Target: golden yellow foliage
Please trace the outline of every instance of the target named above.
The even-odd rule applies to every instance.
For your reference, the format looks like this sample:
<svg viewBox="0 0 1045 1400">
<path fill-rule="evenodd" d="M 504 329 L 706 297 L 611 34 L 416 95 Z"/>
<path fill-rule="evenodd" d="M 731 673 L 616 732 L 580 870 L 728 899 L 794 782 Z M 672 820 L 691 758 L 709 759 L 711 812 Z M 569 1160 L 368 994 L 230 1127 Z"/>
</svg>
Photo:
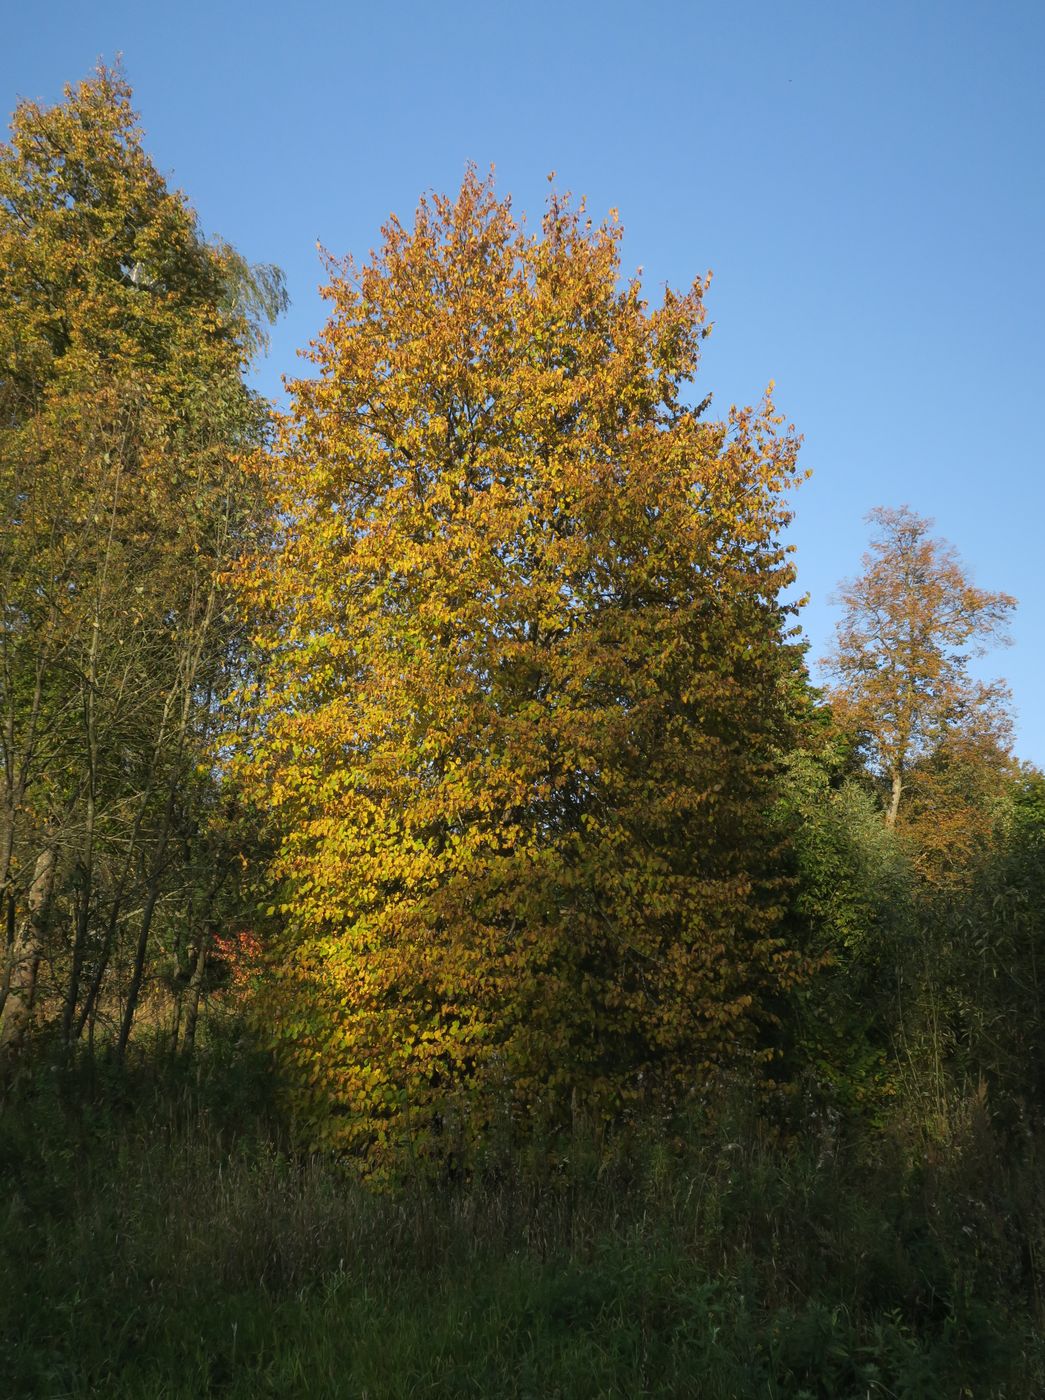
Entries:
<svg viewBox="0 0 1045 1400">
<path fill-rule="evenodd" d="M 331 264 L 331 319 L 311 352 L 318 376 L 298 381 L 274 451 L 261 466 L 276 538 L 241 565 L 238 583 L 255 611 L 262 668 L 254 742 L 240 757 L 241 776 L 271 808 L 280 843 L 273 871 L 286 930 L 264 1012 L 313 1138 L 387 1158 L 405 1147 L 474 1139 L 496 1114 L 555 1123 L 569 1103 L 608 1115 L 632 1098 L 675 1103 L 720 1062 L 753 1052 L 767 1000 L 796 970 L 776 936 L 780 892 L 763 814 L 789 720 L 789 608 L 779 596 L 793 575 L 779 534 L 789 515 L 783 493 L 796 477 L 796 442 L 768 401 L 709 422 L 683 398 L 704 336 L 703 281 L 650 309 L 637 281 L 620 281 L 618 229 L 553 196 L 539 235 L 523 228 L 489 182 L 469 173 L 457 197 L 422 200 L 412 229 L 392 218 L 368 264 Z"/>
</svg>

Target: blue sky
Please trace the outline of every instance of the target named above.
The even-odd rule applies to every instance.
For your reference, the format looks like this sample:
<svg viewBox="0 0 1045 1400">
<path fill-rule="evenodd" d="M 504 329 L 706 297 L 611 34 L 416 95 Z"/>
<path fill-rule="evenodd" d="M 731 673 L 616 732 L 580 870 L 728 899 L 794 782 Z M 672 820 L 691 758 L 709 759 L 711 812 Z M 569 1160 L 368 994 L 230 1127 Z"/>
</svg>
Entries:
<svg viewBox="0 0 1045 1400">
<path fill-rule="evenodd" d="M 368 251 L 391 209 L 406 217 L 425 188 L 456 189 L 468 161 L 496 166 L 498 186 L 534 216 L 541 211 L 551 169 L 559 187 L 587 194 L 591 211 L 621 210 L 626 269 L 641 267 L 650 294 L 713 269 L 708 342 L 700 385 L 719 409 L 755 399 L 772 377 L 779 406 L 805 435 L 804 462 L 815 475 L 796 495 L 793 531 L 812 658 L 825 650 L 834 622 L 828 599 L 839 578 L 858 572 L 872 506 L 910 504 L 956 545 L 980 585 L 1018 596 L 1014 649 L 994 655 L 985 670 L 1010 678 L 1017 708 L 1018 755 L 1045 766 L 1045 589 L 1042 585 L 1045 476 L 1039 414 L 1045 387 L 1045 145 L 1045 4 L 1038 0 L 805 3 L 529 3 L 270 4 L 50 3 L 45 10 L 4 0 L 0 93 L 7 111 L 20 96 L 57 100 L 63 84 L 122 51 L 155 162 L 187 193 L 208 232 L 222 234 L 251 259 L 277 262 L 285 269 L 293 302 L 258 381 L 271 394 L 322 321 L 316 240 L 335 253 Z"/>
</svg>

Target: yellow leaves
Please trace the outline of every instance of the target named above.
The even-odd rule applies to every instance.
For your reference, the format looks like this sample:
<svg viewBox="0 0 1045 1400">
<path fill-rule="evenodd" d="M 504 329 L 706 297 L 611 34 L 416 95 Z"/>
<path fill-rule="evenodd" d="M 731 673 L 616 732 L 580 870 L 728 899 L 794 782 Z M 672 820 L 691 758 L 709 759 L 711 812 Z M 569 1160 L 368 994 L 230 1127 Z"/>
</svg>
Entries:
<svg viewBox="0 0 1045 1400">
<path fill-rule="evenodd" d="M 313 354 L 320 378 L 299 383 L 266 471 L 274 545 L 241 565 L 241 587 L 264 608 L 258 643 L 269 660 L 265 686 L 255 698 L 256 735 L 242 771 L 261 799 L 271 792 L 279 850 L 271 873 L 286 887 L 290 947 L 327 950 L 306 972 L 295 962 L 271 993 L 276 1017 L 310 1006 L 323 1074 L 309 1090 L 317 1117 L 335 1115 L 342 1141 L 393 1157 L 406 1137 L 454 1111 L 477 1136 L 492 1112 L 525 1113 L 539 1098 L 552 1116 L 576 1086 L 612 1104 L 638 1092 L 674 1096 L 694 1071 L 748 1042 L 780 975 L 772 942 L 766 780 L 787 727 L 782 588 L 791 578 L 774 538 L 788 516 L 779 493 L 796 476 L 794 439 L 780 434 L 768 405 L 712 425 L 679 408 L 679 393 L 697 365 L 704 283 L 650 312 L 634 283 L 621 291 L 618 226 L 595 226 L 565 199 L 553 197 L 543 237 L 525 236 L 490 184 L 471 173 L 456 198 L 424 202 L 412 230 L 393 220 L 383 250 L 358 272 L 331 265 L 331 319 Z"/>
</svg>

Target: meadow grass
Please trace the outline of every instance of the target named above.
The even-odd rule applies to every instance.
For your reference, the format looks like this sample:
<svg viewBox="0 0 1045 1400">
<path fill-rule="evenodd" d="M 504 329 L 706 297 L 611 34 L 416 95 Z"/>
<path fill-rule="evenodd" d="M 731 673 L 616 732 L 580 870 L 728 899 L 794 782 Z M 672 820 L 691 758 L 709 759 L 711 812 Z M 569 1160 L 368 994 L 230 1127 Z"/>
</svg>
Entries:
<svg viewBox="0 0 1045 1400">
<path fill-rule="evenodd" d="M 672 1138 L 635 1133 L 608 1151 L 578 1130 L 567 1142 L 502 1156 L 482 1172 L 454 1179 L 417 1175 L 388 1190 L 367 1189 L 342 1163 L 293 1151 L 256 1083 L 207 1065 L 175 1081 L 142 1067 L 128 1080 L 60 1070 L 7 1102 L 0 1117 L 0 1172 L 5 1183 L 0 1251 L 0 1393 L 13 1397 L 353 1397 L 388 1400 L 410 1397 L 753 1397 L 840 1400 L 874 1397 L 1037 1397 L 1045 1393 L 1039 1301 L 1043 1174 L 1030 1142 L 1019 1152 L 997 1142 L 985 1113 L 933 1150 L 886 1129 L 848 1133 L 814 1113 L 802 1132 L 771 1130 L 749 1110 L 726 1110 Z"/>
</svg>

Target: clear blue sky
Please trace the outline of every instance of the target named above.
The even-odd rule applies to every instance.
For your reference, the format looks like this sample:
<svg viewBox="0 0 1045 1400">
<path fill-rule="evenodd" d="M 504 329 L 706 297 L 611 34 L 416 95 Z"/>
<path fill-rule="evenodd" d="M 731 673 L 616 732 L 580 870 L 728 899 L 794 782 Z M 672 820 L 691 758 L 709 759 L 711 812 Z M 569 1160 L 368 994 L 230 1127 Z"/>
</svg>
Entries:
<svg viewBox="0 0 1045 1400">
<path fill-rule="evenodd" d="M 815 476 L 798 494 L 793 531 L 813 658 L 824 649 L 834 622 L 828 598 L 839 577 L 857 572 L 871 506 L 911 504 L 959 548 L 981 586 L 1017 594 L 1016 646 L 987 665 L 1014 686 L 1020 756 L 1045 766 L 1045 567 L 1042 402 L 1045 385 L 1045 3 L 1041 0 L 835 0 L 831 3 L 616 3 L 612 0 L 460 3 L 187 3 L 163 5 L 55 0 L 44 8 L 4 0 L 0 92 L 8 111 L 19 96 L 57 100 L 62 85 L 122 51 L 155 161 L 188 194 L 208 232 L 224 235 L 252 259 L 281 264 L 294 301 L 259 381 L 272 394 L 320 323 L 318 240 L 335 253 L 368 251 L 390 209 L 407 216 L 425 188 L 456 189 L 467 161 L 491 165 L 519 208 L 539 213 L 553 168 L 560 188 L 586 193 L 594 213 L 618 206 L 626 229 L 625 264 L 643 269 L 649 291 L 714 270 L 702 391 L 713 390 L 717 407 L 754 399 L 773 377 L 780 407 L 805 435 L 804 460 Z"/>
</svg>

